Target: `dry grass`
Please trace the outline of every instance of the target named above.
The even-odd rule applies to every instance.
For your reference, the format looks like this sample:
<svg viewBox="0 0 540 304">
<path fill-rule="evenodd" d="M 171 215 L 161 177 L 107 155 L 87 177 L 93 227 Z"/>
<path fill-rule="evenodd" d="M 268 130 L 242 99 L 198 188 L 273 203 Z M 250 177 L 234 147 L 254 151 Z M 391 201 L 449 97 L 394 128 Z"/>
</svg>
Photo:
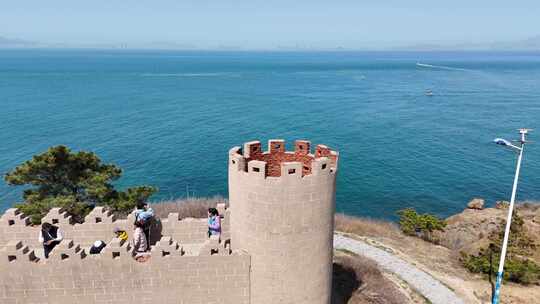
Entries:
<svg viewBox="0 0 540 304">
<path fill-rule="evenodd" d="M 522 210 L 533 212 L 537 212 L 540 208 L 540 202 L 536 201 L 523 201 L 517 205 L 517 209 Z"/>
<path fill-rule="evenodd" d="M 334 259 L 333 276 L 333 293 L 332 304 L 402 304 L 404 296 L 394 284 L 382 274 L 375 262 L 367 258 L 355 255 L 337 254 Z"/>
<path fill-rule="evenodd" d="M 152 203 L 152 207 L 155 213 L 156 217 L 163 218 L 167 218 L 169 213 L 179 213 L 180 218 L 185 218 L 189 217 L 198 218 L 206 218 L 208 208 L 214 207 L 219 203 L 227 203 L 226 199 L 220 196 L 216 196 L 209 198 L 195 198 L 171 200 Z"/>
<path fill-rule="evenodd" d="M 420 238 L 404 235 L 397 224 L 385 221 L 337 214 L 335 218 L 336 227 L 334 228 L 338 231 L 349 233 L 372 240 L 377 241 L 377 245 L 388 249 L 401 255 L 401 258 L 413 263 L 420 262 L 429 269 L 462 277 L 466 272 L 459 261 L 460 254 L 445 247 L 435 245 Z"/>
<path fill-rule="evenodd" d="M 335 229 L 342 232 L 357 234 L 361 236 L 393 238 L 400 238 L 404 236 L 397 225 L 391 222 L 367 218 L 362 218 L 350 216 L 342 214 L 335 214 Z"/>
</svg>

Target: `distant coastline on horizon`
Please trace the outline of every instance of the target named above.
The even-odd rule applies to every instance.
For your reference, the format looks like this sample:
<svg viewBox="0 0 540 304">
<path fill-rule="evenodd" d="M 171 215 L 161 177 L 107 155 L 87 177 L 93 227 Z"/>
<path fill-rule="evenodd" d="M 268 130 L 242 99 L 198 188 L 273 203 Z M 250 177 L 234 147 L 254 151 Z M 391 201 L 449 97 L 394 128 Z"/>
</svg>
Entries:
<svg viewBox="0 0 540 304">
<path fill-rule="evenodd" d="M 375 46 L 377 43 L 368 43 L 361 47 L 351 47 L 338 44 L 332 47 L 328 47 L 319 46 L 315 43 L 307 42 L 299 42 L 290 44 L 278 43 L 272 47 L 260 47 L 256 48 L 248 47 L 244 47 L 238 44 L 226 42 L 222 43 L 208 44 L 168 41 L 138 42 L 96 43 L 92 42 L 80 43 L 48 42 L 28 40 L 23 38 L 17 38 L 0 36 L 0 49 L 96 49 L 113 50 L 117 49 L 122 50 L 146 50 L 209 51 L 540 51 L 540 34 L 523 40 L 511 41 L 476 42 L 455 42 L 457 43 L 422 41 L 408 44 L 391 42 L 383 43 L 386 46 Z"/>
</svg>

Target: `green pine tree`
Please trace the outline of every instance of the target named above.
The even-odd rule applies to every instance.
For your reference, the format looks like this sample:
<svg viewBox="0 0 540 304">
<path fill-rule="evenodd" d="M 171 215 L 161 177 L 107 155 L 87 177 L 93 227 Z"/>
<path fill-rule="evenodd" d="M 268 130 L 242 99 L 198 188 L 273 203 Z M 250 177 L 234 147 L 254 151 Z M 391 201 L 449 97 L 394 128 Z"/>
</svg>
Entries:
<svg viewBox="0 0 540 304">
<path fill-rule="evenodd" d="M 15 206 L 31 218 L 32 223 L 36 224 L 40 223 L 42 217 L 53 207 L 59 207 L 65 210 L 76 222 L 81 222 L 94 206 L 99 205 L 107 206 L 116 212 L 129 212 L 138 202 L 147 200 L 157 189 L 150 186 L 140 186 L 121 191 L 116 190 L 112 182 L 120 178 L 122 171 L 119 167 L 113 164 L 104 164 L 95 153 L 82 151 L 73 152 L 67 147 L 61 145 L 49 148 L 46 152 L 34 156 L 29 160 L 19 165 L 4 176 L 5 180 L 9 185 L 22 186 L 27 186 L 23 193 L 24 202 Z"/>
<path fill-rule="evenodd" d="M 446 225 L 445 221 L 433 215 L 429 214 L 419 214 L 412 208 L 407 208 L 397 212 L 399 219 L 399 224 L 400 228 L 405 234 L 413 236 L 418 236 L 422 238 L 427 241 L 433 242 L 437 242 L 439 240 L 433 239 L 433 232 L 437 230 L 439 231 L 443 231 Z"/>
</svg>

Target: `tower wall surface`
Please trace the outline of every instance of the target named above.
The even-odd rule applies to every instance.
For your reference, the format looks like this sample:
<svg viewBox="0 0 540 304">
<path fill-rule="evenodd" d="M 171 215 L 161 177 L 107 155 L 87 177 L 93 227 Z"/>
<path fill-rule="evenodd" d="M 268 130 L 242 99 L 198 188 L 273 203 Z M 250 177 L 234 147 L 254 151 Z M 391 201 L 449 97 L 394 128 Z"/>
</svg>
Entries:
<svg viewBox="0 0 540 304">
<path fill-rule="evenodd" d="M 245 144 L 243 149 L 236 147 L 229 151 L 229 198 L 231 213 L 231 245 L 234 250 L 245 250 L 251 257 L 251 304 L 289 303 L 294 304 L 329 304 L 331 296 L 333 237 L 335 202 L 335 186 L 338 157 L 337 153 L 322 145 L 317 146 L 314 155 L 310 150 L 310 143 L 306 141 L 295 141 L 295 151 L 286 153 L 284 140 L 269 140 L 267 152 L 263 152 L 260 142 L 256 141 Z"/>
</svg>

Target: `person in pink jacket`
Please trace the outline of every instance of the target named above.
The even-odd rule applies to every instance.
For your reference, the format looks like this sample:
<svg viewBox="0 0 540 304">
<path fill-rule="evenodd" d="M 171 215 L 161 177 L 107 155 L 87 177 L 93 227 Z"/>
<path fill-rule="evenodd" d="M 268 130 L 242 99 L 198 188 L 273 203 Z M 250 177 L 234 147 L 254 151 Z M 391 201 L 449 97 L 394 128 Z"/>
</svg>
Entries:
<svg viewBox="0 0 540 304">
<path fill-rule="evenodd" d="M 133 254 L 136 259 L 147 251 L 148 247 L 148 243 L 145 234 L 143 230 L 143 224 L 138 221 L 137 220 L 134 224 L 135 229 L 134 230 L 132 242 L 133 248 Z"/>
</svg>

